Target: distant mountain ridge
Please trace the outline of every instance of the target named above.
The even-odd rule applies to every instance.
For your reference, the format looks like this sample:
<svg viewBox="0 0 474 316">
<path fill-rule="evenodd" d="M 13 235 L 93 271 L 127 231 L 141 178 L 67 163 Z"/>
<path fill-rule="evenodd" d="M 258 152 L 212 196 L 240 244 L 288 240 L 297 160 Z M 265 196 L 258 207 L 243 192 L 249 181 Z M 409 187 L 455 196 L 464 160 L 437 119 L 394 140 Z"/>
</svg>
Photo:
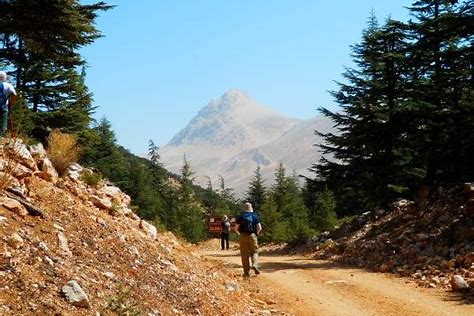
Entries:
<svg viewBox="0 0 474 316">
<path fill-rule="evenodd" d="M 212 100 L 208 105 L 201 109 L 185 128 L 172 138 L 168 145 L 176 147 L 182 145 L 200 144 L 202 143 L 229 147 L 233 146 L 245 148 L 249 146 L 253 146 L 260 145 L 274 139 L 280 135 L 282 130 L 292 126 L 297 120 L 284 117 L 268 108 L 259 105 L 240 90 L 230 89 L 223 96 L 216 100 Z"/>
<path fill-rule="evenodd" d="M 257 103 L 244 93 L 238 90 L 231 89 L 218 99 L 210 101 L 193 119 L 162 148 L 161 152 L 162 162 L 167 169 L 178 174 L 183 164 L 183 156 L 186 156 L 196 174 L 196 182 L 202 185 L 208 182 L 208 177 L 215 181 L 221 175 L 225 180 L 226 187 L 232 187 L 238 195 L 243 195 L 256 167 L 260 166 L 267 185 L 271 183 L 274 170 L 280 161 L 284 164 L 289 173 L 295 171 L 299 174 L 308 174 L 307 168 L 313 163 L 319 160 L 319 153 L 313 145 L 321 140 L 314 134 L 314 130 L 329 131 L 331 123 L 326 117 L 318 117 L 307 120 L 303 120 L 287 117 Z"/>
</svg>

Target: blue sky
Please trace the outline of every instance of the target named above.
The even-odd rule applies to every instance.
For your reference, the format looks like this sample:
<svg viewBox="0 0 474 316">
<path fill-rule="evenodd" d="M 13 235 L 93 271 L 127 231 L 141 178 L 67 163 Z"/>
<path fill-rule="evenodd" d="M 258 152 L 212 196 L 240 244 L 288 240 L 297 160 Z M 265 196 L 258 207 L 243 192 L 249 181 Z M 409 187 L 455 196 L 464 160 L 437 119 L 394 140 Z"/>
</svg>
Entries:
<svg viewBox="0 0 474 316">
<path fill-rule="evenodd" d="M 372 8 L 381 22 L 390 14 L 395 19 L 408 20 L 406 8 L 412 1 L 374 0 L 182 0 L 116 0 L 109 2 L 118 6 L 97 18 L 97 26 L 105 36 L 81 51 L 88 63 L 87 83 L 94 94 L 95 104 L 99 107 L 95 117 L 106 116 L 112 123 L 120 144 L 137 154 L 143 154 L 151 138 L 161 146 L 189 122 L 192 117 L 211 99 L 218 97 L 231 87 L 242 90 L 259 102 L 291 117 L 308 118 L 317 115 L 318 106 L 336 107 L 327 91 L 335 88 L 334 80 L 340 80 L 345 66 L 351 66 L 350 45 L 358 42 Z"/>
</svg>

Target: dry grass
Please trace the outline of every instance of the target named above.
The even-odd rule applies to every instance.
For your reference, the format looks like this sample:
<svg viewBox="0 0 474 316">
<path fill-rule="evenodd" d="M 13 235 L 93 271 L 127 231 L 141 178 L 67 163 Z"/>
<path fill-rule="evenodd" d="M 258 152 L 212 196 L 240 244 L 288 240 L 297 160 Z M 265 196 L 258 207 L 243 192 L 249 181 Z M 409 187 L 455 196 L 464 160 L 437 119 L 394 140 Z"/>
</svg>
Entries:
<svg viewBox="0 0 474 316">
<path fill-rule="evenodd" d="M 48 141 L 47 154 L 49 158 L 60 175 L 63 175 L 65 171 L 66 171 L 70 164 L 76 162 L 79 157 L 80 150 L 78 145 L 76 136 L 69 134 L 62 133 L 58 130 L 53 130 L 48 137 Z"/>
</svg>

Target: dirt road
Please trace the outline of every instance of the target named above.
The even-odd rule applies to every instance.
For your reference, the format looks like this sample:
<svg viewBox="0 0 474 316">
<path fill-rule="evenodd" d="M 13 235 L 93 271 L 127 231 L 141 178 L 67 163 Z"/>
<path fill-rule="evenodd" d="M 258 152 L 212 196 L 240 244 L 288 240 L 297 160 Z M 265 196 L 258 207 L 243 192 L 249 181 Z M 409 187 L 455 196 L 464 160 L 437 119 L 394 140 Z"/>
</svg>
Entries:
<svg viewBox="0 0 474 316">
<path fill-rule="evenodd" d="M 401 315 L 405 316 L 418 315 L 474 315 L 474 303 L 466 298 L 458 297 L 451 293 L 440 290 L 419 288 L 412 284 L 406 284 L 402 279 L 377 273 L 368 272 L 364 270 L 345 267 L 332 262 L 311 260 L 301 257 L 262 256 L 260 258 L 262 274 L 258 276 L 252 276 L 248 282 L 256 283 L 265 290 L 275 293 L 275 298 L 279 306 L 296 315 L 349 315 L 353 316 L 364 315 Z M 226 267 L 230 269 L 240 269 L 240 258 L 237 251 L 226 252 L 222 251 L 205 251 L 204 256 L 224 262 Z"/>
</svg>

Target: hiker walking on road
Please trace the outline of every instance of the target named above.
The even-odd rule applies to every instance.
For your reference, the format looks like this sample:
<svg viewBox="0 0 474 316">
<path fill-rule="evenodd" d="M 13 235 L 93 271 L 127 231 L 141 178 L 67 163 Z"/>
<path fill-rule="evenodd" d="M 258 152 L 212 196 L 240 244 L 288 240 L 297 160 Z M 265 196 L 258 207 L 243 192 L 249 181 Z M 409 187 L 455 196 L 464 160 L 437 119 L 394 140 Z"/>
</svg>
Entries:
<svg viewBox="0 0 474 316">
<path fill-rule="evenodd" d="M 235 229 L 236 233 L 240 236 L 239 241 L 241 257 L 244 272 L 243 277 L 249 277 L 250 266 L 249 260 L 251 257 L 252 263 L 252 268 L 256 274 L 260 274 L 258 263 L 258 242 L 257 237 L 262 229 L 258 216 L 253 211 L 252 204 L 247 202 L 243 213 L 237 217 Z"/>
<path fill-rule="evenodd" d="M 231 225 L 229 220 L 227 216 L 225 214 L 223 217 L 223 220 L 221 224 L 221 249 L 224 250 L 229 250 L 229 236 Z"/>
<path fill-rule="evenodd" d="M 8 123 L 9 112 L 11 111 L 13 106 L 16 99 L 16 92 L 14 88 L 11 84 L 7 82 L 7 75 L 4 71 L 0 71 L 0 136 L 4 136 L 7 129 Z"/>
</svg>

